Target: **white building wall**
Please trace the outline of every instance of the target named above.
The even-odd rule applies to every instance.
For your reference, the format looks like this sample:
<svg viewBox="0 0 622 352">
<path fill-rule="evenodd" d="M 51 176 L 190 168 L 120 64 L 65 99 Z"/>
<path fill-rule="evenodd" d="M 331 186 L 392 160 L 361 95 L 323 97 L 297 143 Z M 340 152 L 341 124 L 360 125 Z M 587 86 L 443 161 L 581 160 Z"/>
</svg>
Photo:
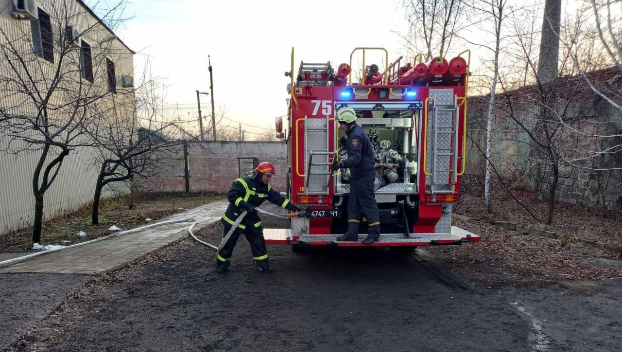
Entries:
<svg viewBox="0 0 622 352">
<path fill-rule="evenodd" d="M 35 201 L 33 193 L 33 172 L 41 154 L 37 152 L 15 154 L 14 152 L 23 149 L 18 142 L 12 141 L 4 136 L 0 136 L 0 234 L 32 225 L 33 221 Z M 44 218 L 49 219 L 77 209 L 81 206 L 92 201 L 98 169 L 93 166 L 94 150 L 85 147 L 77 149 L 64 159 L 61 170 L 53 184 L 44 196 Z M 96 29 L 85 34 L 85 39 L 97 50 L 97 44 L 114 34 L 100 23 L 98 19 L 87 10 L 83 2 L 74 0 L 39 0 L 36 4 L 49 13 L 53 11 L 53 7 L 63 3 L 70 5 L 69 12 L 79 14 L 78 27 L 84 29 L 96 25 Z M 32 48 L 32 38 L 30 20 L 16 20 L 12 15 L 14 1 L 10 0 L 0 0 L 0 27 L 7 37 L 0 36 L 0 43 L 11 40 L 20 48 Z M 134 76 L 133 67 L 133 52 L 116 38 L 106 44 L 112 46 L 110 57 L 115 63 L 116 75 L 119 83 L 122 75 Z M 23 96 L 7 91 L 0 81 L 0 109 L 19 106 L 23 113 L 31 113 L 35 110 L 34 106 L 19 103 L 20 99 L 26 101 Z M 94 85 L 106 86 L 106 67 L 93 67 L 95 79 Z M 16 76 L 5 58 L 0 57 L 0 77 Z M 55 66 L 37 57 L 39 66 L 46 76 L 51 74 Z M 115 185 L 116 190 L 105 189 L 104 198 L 126 192 L 125 185 Z M 117 90 L 125 89 L 118 83 Z M 132 94 L 124 96 L 133 98 Z M 36 60 L 29 64 L 37 64 Z"/>
</svg>

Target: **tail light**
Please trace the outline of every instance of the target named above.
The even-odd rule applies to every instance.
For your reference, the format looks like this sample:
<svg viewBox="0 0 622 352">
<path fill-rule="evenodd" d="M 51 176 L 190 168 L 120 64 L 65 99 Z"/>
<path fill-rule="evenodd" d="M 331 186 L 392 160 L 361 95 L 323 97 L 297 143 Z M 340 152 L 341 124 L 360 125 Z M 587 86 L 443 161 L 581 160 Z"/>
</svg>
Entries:
<svg viewBox="0 0 622 352">
<path fill-rule="evenodd" d="M 426 203 L 453 203 L 458 201 L 460 196 L 456 193 L 448 193 L 446 194 L 426 194 Z"/>
<path fill-rule="evenodd" d="M 298 195 L 298 203 L 301 204 L 323 204 L 327 203 L 327 198 L 323 196 L 311 195 Z"/>
</svg>

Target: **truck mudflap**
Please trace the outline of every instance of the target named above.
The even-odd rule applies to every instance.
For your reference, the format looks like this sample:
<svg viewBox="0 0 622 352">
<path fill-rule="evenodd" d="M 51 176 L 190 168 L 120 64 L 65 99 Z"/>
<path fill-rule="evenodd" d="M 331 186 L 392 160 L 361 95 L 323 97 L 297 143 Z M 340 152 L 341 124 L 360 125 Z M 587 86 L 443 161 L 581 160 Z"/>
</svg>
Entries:
<svg viewBox="0 0 622 352">
<path fill-rule="evenodd" d="M 451 226 L 451 233 L 411 233 L 410 237 L 406 238 L 403 233 L 382 234 L 379 241 L 371 245 L 380 247 L 399 246 L 419 246 L 442 245 L 457 245 L 469 242 L 476 242 L 481 240 L 481 236 L 475 234 L 456 226 Z M 326 246 L 326 245 L 347 247 L 368 246 L 361 243 L 367 234 L 359 234 L 359 242 L 340 242 L 335 240 L 340 234 L 317 234 L 297 236 L 292 236 L 290 229 L 264 229 L 264 237 L 267 244 L 294 244 L 314 246 Z"/>
</svg>

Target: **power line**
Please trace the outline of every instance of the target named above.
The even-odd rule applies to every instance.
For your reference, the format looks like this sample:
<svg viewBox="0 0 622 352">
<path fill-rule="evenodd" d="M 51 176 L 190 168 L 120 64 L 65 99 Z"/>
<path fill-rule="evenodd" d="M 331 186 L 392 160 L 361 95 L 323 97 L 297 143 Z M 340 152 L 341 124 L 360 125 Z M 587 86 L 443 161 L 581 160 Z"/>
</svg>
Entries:
<svg viewBox="0 0 622 352">
<path fill-rule="evenodd" d="M 257 128 L 267 130 L 271 130 L 271 128 L 261 127 L 261 126 L 246 124 L 248 123 L 233 120 L 226 117 L 224 117 L 222 118 L 235 123 L 240 123 L 245 125 L 245 126 Z"/>
</svg>

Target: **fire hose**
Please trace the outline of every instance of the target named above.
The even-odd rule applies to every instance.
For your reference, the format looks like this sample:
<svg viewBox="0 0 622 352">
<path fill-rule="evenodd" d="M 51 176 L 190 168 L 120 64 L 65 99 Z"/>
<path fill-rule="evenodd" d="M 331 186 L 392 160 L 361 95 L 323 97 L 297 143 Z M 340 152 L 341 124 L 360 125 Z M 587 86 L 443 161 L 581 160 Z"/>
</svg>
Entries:
<svg viewBox="0 0 622 352">
<path fill-rule="evenodd" d="M 238 226 L 243 220 L 248 213 L 245 209 L 232 225 L 231 229 L 228 232 L 224 237 L 219 246 L 216 246 L 201 240 L 192 232 L 193 227 L 196 225 L 197 221 L 191 224 L 188 230 L 189 234 L 198 242 L 206 246 L 215 250 L 219 253 L 224 246 L 228 241 Z M 262 214 L 278 218 L 287 219 L 298 216 L 296 212 L 285 215 L 275 213 L 259 208 L 255 208 L 255 212 L 256 211 Z"/>
</svg>

